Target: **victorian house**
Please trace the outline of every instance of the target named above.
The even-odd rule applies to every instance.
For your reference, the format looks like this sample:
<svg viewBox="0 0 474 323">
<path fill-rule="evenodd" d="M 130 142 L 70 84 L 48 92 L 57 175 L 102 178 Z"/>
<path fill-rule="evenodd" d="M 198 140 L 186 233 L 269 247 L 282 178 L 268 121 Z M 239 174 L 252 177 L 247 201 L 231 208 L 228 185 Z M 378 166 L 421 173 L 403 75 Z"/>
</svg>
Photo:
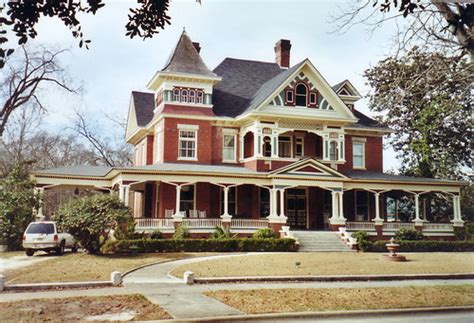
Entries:
<svg viewBox="0 0 474 323">
<path fill-rule="evenodd" d="M 356 109 L 361 95 L 348 79 L 331 86 L 309 59 L 290 65 L 291 44 L 289 40 L 279 40 L 274 47 L 275 63 L 231 58 L 225 58 L 213 71 L 208 68 L 200 55 L 201 47 L 183 32 L 164 67 L 153 75 L 147 84 L 148 92 L 132 91 L 129 107 L 126 141 L 134 147 L 134 166 L 121 168 L 78 166 L 34 172 L 38 190 L 57 189 L 63 187 L 83 187 L 116 192 L 134 211 L 138 230 L 159 230 L 170 235 L 178 225 L 186 225 L 195 236 L 207 235 L 217 226 L 224 226 L 237 233 L 247 234 L 264 227 L 280 230 L 327 230 L 366 231 L 379 238 L 393 235 L 399 228 L 414 228 L 431 237 L 451 237 L 456 227 L 462 227 L 459 193 L 462 183 L 448 180 L 415 178 L 383 173 L 383 137 L 392 132 Z M 450 204 L 447 216 L 432 211 L 430 195 L 435 193 L 444 195 Z"/>
</svg>

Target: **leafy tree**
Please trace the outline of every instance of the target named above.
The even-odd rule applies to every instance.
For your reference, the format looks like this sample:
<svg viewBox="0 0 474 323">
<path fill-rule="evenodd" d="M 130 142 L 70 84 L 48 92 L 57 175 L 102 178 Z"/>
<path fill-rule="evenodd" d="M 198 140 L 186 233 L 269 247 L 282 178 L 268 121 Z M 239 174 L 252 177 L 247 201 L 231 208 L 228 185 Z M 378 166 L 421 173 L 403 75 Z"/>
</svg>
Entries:
<svg viewBox="0 0 474 323">
<path fill-rule="evenodd" d="M 78 16 L 82 14 L 95 14 L 106 5 L 103 0 L 90 0 L 84 1 L 79 0 L 57 1 L 30 0 L 26 1 L 7 1 L 6 7 L 2 8 L 0 3 L 0 28 L 3 26 L 10 26 L 16 37 L 20 45 L 24 44 L 30 39 L 37 37 L 36 25 L 42 17 L 54 17 L 60 20 L 64 25 L 70 29 L 73 37 L 79 39 L 79 46 L 88 48 L 90 40 L 85 39 Z M 170 0 L 137 0 L 138 6 L 135 8 L 130 8 L 128 16 L 129 20 L 126 25 L 126 36 L 132 38 L 137 36 L 144 39 L 152 37 L 171 23 L 171 18 L 168 14 Z M 0 30 L 0 69 L 3 68 L 6 57 L 13 53 L 13 49 L 8 49 L 3 46 L 8 40 L 7 36 L 7 30 Z"/>
<path fill-rule="evenodd" d="M 474 222 L 474 185 L 471 181 L 470 185 L 466 186 L 461 189 L 461 212 L 464 220 L 470 222 Z M 474 229 L 473 232 L 474 234 Z"/>
<path fill-rule="evenodd" d="M 10 250 L 17 250 L 21 248 L 22 236 L 27 227 L 30 222 L 34 221 L 35 217 L 33 210 L 39 208 L 39 197 L 33 192 L 34 184 L 23 165 L 17 164 L 8 175 L 7 177 L 0 182 L 0 241 L 6 242 Z"/>
<path fill-rule="evenodd" d="M 133 217 L 130 209 L 121 202 L 117 196 L 108 194 L 96 194 L 96 195 L 80 198 L 72 201 L 60 208 L 59 212 L 54 218 L 62 228 L 73 235 L 87 251 L 94 254 L 100 252 L 100 249 L 107 240 L 112 230 L 122 230 L 133 224 Z"/>
<path fill-rule="evenodd" d="M 467 62 L 437 53 L 427 53 L 415 47 L 401 58 L 391 57 L 381 61 L 374 67 L 365 71 L 365 76 L 373 90 L 370 96 L 369 109 L 382 114 L 381 122 L 395 131 L 390 138 L 390 142 L 403 162 L 402 173 L 415 176 L 434 178 L 456 177 L 461 174 L 462 167 L 472 167 L 470 137 L 471 139 L 471 89 L 474 80 L 472 66 Z"/>
</svg>

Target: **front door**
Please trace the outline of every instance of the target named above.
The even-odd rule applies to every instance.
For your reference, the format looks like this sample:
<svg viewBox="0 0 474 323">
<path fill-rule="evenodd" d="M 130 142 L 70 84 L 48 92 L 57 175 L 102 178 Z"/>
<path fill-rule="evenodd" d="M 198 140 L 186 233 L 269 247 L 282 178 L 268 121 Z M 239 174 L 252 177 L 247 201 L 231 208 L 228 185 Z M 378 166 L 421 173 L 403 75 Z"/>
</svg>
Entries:
<svg viewBox="0 0 474 323">
<path fill-rule="evenodd" d="M 307 229 L 307 211 L 306 190 L 302 189 L 291 189 L 287 191 L 286 198 L 287 206 L 286 215 L 288 218 L 287 223 L 291 228 L 298 229 Z"/>
</svg>

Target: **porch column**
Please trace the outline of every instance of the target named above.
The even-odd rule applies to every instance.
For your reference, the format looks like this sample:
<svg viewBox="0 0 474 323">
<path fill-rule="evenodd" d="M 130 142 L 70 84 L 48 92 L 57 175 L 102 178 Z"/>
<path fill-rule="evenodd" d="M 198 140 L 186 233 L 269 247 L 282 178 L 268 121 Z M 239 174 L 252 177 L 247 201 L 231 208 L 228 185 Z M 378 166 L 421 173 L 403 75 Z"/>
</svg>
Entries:
<svg viewBox="0 0 474 323">
<path fill-rule="evenodd" d="M 277 196 L 278 190 L 274 188 L 272 189 L 270 189 L 270 217 L 278 217 L 277 208 Z"/>
<path fill-rule="evenodd" d="M 37 210 L 37 218 L 39 219 L 43 219 L 45 218 L 43 212 L 43 200 L 44 188 L 40 187 L 41 188 L 35 188 L 35 190 L 38 196 L 39 202 L 39 206 Z"/>
<path fill-rule="evenodd" d="M 180 210 L 180 201 L 181 185 L 177 185 L 176 188 L 176 198 L 175 213 L 173 216 L 173 218 L 182 218 L 182 216 Z"/>
<path fill-rule="evenodd" d="M 380 194 L 379 192 L 375 192 L 374 194 L 375 202 L 375 216 L 374 221 L 379 222 L 383 222 L 383 220 L 380 216 Z"/>
<path fill-rule="evenodd" d="M 131 185 L 124 185 L 123 193 L 124 195 L 124 202 L 125 206 L 129 206 L 130 186 Z"/>
<path fill-rule="evenodd" d="M 271 138 L 272 146 L 272 150 L 271 157 L 274 158 L 278 158 L 279 152 L 278 140 L 278 136 L 277 135 L 273 135 Z"/>
<path fill-rule="evenodd" d="M 120 201 L 124 202 L 124 185 L 122 184 L 119 185 L 119 189 L 118 196 Z"/>
<path fill-rule="evenodd" d="M 337 193 L 336 191 L 332 191 L 331 193 L 332 199 L 332 215 L 330 219 L 331 221 L 339 219 L 338 218 L 338 206 Z"/>
<path fill-rule="evenodd" d="M 420 218 L 419 201 L 419 194 L 415 194 L 414 196 L 415 200 L 415 217 L 414 222 L 422 222 L 424 221 Z"/>
<path fill-rule="evenodd" d="M 460 202 L 460 196 L 458 195 L 453 195 L 453 220 L 451 221 L 455 227 L 463 227 L 464 223 L 463 219 L 462 221 Z"/>
<path fill-rule="evenodd" d="M 281 189 L 279 190 L 280 192 L 280 218 L 286 218 L 285 213 L 285 204 L 284 195 L 285 189 Z"/>
<path fill-rule="evenodd" d="M 341 191 L 333 191 L 332 194 L 332 217 L 328 220 L 330 220 L 331 229 L 334 230 L 338 230 L 339 227 L 344 227 L 346 223 L 346 219 L 344 218 L 343 209 L 343 192 Z"/>
<path fill-rule="evenodd" d="M 232 217 L 233 216 L 228 213 L 228 199 L 229 189 L 230 189 L 228 186 L 224 186 L 223 188 L 224 196 L 224 211 L 221 217 L 224 220 L 222 221 L 230 222 L 230 221 Z"/>
<path fill-rule="evenodd" d="M 346 220 L 344 216 L 343 207 L 343 191 L 339 191 L 341 192 L 338 192 L 339 198 L 339 219 L 342 220 Z"/>
</svg>

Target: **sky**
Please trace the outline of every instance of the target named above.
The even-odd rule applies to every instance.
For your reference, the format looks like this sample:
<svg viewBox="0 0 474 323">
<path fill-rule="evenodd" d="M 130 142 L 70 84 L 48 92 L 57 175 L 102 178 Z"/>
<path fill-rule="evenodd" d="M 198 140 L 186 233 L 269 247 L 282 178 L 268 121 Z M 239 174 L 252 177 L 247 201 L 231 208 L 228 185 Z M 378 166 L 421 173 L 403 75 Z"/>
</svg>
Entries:
<svg viewBox="0 0 474 323">
<path fill-rule="evenodd" d="M 331 85 L 348 78 L 364 96 L 370 91 L 362 75 L 365 70 L 390 54 L 392 47 L 390 37 L 395 31 L 394 24 L 385 24 L 373 34 L 368 32 L 364 26 L 357 26 L 344 33 L 335 31 L 335 25 L 329 21 L 341 11 L 337 7 L 351 1 L 336 0 L 330 1 L 316 0 L 298 1 L 276 0 L 235 0 L 231 1 L 205 0 L 200 4 L 192 0 L 175 0 L 171 2 L 169 14 L 173 23 L 151 39 L 131 39 L 125 36 L 128 9 L 134 6 L 136 1 L 110 1 L 94 15 L 81 15 L 80 20 L 85 38 L 91 40 L 90 49 L 79 48 L 78 41 L 72 37 L 69 29 L 53 18 L 42 18 L 37 27 L 38 37 L 29 42 L 29 46 L 44 45 L 71 49 L 62 56 L 62 63 L 67 69 L 70 78 L 83 87 L 81 96 L 71 96 L 55 89 L 48 91 L 46 102 L 48 109 L 45 127 L 60 131 L 69 125 L 75 109 L 86 111 L 90 114 L 126 117 L 132 90 L 146 91 L 146 84 L 157 70 L 162 68 L 184 28 L 193 41 L 200 42 L 202 58 L 211 70 L 227 57 L 266 61 L 274 61 L 274 43 L 280 39 L 291 39 L 291 65 L 295 64 L 308 57 Z M 386 170 L 399 167 L 394 152 L 387 148 L 384 153 L 384 166 Z M 368 98 L 356 102 L 356 108 L 368 115 L 372 115 L 367 107 Z M 107 125 L 107 131 L 115 131 L 112 125 Z"/>
</svg>

